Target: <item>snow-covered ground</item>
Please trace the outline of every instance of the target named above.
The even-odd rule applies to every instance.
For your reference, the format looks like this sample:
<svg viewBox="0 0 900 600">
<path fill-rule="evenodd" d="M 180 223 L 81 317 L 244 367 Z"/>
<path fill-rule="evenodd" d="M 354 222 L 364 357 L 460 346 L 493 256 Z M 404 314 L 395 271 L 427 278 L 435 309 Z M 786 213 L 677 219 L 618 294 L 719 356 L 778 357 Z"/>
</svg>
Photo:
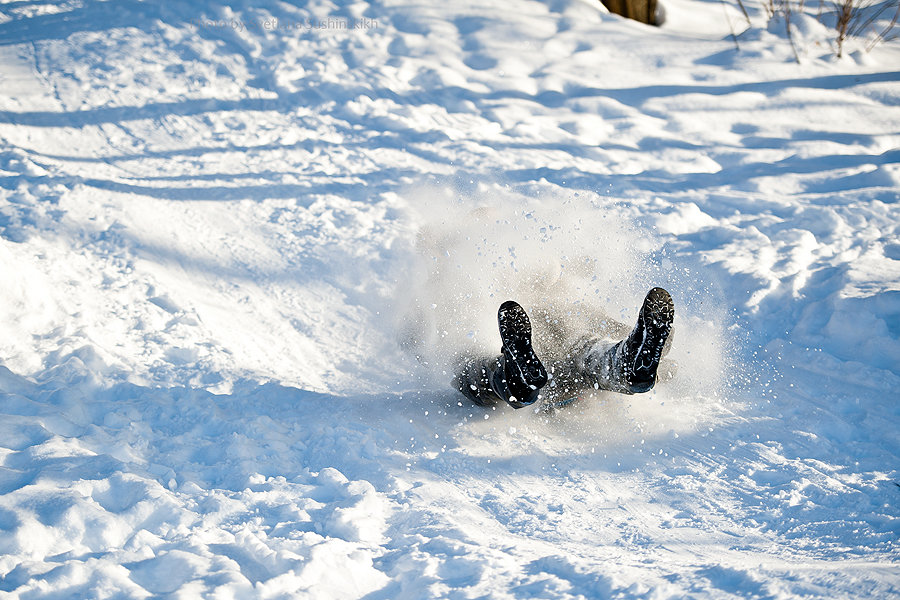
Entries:
<svg viewBox="0 0 900 600">
<path fill-rule="evenodd" d="M 750 5 L 754 26 L 734 42 L 730 33 L 746 27 L 736 6 L 712 0 L 667 0 L 667 24 L 656 29 L 610 15 L 594 1 L 307 2 L 158 3 L 133 0 L 11 0 L 0 9 L 0 598 L 884 598 L 900 596 L 900 48 L 894 42 L 834 59 L 826 28 L 810 17 L 795 14 L 796 61 L 778 23 L 765 27 L 761 5 Z M 642 295 L 661 284 L 676 298 L 675 378 L 640 397 L 601 394 L 554 413 L 472 406 L 448 386 L 453 356 L 465 346 L 496 353 L 495 310 L 511 296 L 533 311 L 549 307 L 577 326 L 598 310 L 633 323 Z"/>
</svg>

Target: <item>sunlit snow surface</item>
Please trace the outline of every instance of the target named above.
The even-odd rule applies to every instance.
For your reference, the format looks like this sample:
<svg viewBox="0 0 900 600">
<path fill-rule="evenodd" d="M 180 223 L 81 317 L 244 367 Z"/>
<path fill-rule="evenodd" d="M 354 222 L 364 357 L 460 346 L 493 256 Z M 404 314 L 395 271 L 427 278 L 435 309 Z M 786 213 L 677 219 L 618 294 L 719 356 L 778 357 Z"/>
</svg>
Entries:
<svg viewBox="0 0 900 600">
<path fill-rule="evenodd" d="M 0 8 L 0 598 L 876 598 L 900 596 L 900 435 L 900 50 L 894 42 L 833 59 L 826 28 L 797 14 L 798 65 L 779 27 L 765 27 L 760 6 L 750 6 L 755 28 L 732 40 L 745 26 L 736 5 L 672 0 L 661 30 L 625 21 L 586 0 L 391 3 L 177 3 L 16 0 Z M 558 412 L 475 407 L 448 387 L 459 353 L 499 351 L 495 308 L 509 297 L 587 332 L 599 318 L 633 323 L 643 294 L 655 284 L 668 288 L 676 301 L 675 377 L 646 395 L 588 394 Z M 537 336 L 538 348 L 551 353 L 554 340 Z"/>
</svg>

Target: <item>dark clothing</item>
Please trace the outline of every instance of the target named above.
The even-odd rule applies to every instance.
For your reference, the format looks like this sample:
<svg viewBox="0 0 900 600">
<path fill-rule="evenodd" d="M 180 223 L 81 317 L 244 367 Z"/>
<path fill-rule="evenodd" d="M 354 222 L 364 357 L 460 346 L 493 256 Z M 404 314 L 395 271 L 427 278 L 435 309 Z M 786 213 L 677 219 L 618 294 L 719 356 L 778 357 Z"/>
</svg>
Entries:
<svg viewBox="0 0 900 600">
<path fill-rule="evenodd" d="M 671 345 L 671 328 L 674 311 L 671 298 L 665 290 L 655 288 L 648 293 L 633 329 L 610 319 L 596 319 L 579 323 L 577 316 L 555 316 L 548 311 L 536 311 L 534 321 L 536 335 L 535 349 L 548 373 L 540 387 L 520 385 L 508 353 L 502 350 L 499 356 L 467 356 L 460 361 L 454 387 L 479 406 L 490 406 L 502 400 L 517 408 L 537 403 L 540 408 L 563 407 L 595 389 L 626 394 L 642 393 L 651 390 L 659 378 L 667 378 L 673 371 L 673 365 L 664 363 L 662 370 L 657 368 Z M 528 323 L 527 345 L 530 351 L 532 325 Z M 579 335 L 572 325 L 583 331 L 594 331 L 593 335 Z M 527 336 L 514 337 L 520 344 Z"/>
</svg>

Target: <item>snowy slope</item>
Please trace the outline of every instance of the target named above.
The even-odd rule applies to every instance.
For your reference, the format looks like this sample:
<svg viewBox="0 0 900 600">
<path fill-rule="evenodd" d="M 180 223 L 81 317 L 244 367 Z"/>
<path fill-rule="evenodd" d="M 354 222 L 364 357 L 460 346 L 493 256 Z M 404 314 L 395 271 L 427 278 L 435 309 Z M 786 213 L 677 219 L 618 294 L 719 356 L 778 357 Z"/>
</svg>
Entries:
<svg viewBox="0 0 900 600">
<path fill-rule="evenodd" d="M 799 65 L 778 26 L 764 27 L 759 6 L 737 49 L 729 31 L 743 18 L 734 6 L 696 0 L 669 1 L 667 25 L 658 29 L 619 19 L 589 0 L 418 3 L 250 1 L 178 3 L 16 0 L 0 4 L 0 598 L 775 598 L 900 597 L 900 436 L 900 47 L 890 43 L 833 60 L 822 25 L 797 15 Z M 577 325 L 599 310 L 630 323 L 650 286 L 666 286 L 676 299 L 675 379 L 640 397 L 599 394 L 552 414 L 472 407 L 448 387 L 453 353 L 467 347 L 497 351 L 494 310 L 511 296 L 531 310 L 549 306 Z"/>
</svg>

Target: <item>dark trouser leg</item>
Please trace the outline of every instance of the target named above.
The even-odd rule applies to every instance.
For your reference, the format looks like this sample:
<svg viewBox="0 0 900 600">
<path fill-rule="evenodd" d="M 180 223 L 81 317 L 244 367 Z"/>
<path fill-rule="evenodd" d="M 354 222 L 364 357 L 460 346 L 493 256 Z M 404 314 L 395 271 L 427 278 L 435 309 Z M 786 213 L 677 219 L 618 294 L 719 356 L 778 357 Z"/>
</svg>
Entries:
<svg viewBox="0 0 900 600">
<path fill-rule="evenodd" d="M 657 381 L 670 379 L 673 375 L 676 368 L 675 364 L 661 357 L 654 368 L 651 376 L 637 380 L 626 365 L 627 359 L 624 350 L 624 342 L 613 343 L 596 340 L 591 343 L 587 344 L 583 357 L 578 366 L 579 375 L 589 386 L 595 389 L 611 391 L 626 394 L 633 394 L 646 392 L 652 389 Z"/>
<path fill-rule="evenodd" d="M 457 370 L 457 375 L 452 385 L 474 403 L 480 406 L 492 406 L 502 399 L 492 388 L 491 383 L 493 375 L 499 368 L 499 358 L 483 358 L 467 358 Z"/>
<path fill-rule="evenodd" d="M 647 391 L 651 388 L 641 389 L 635 389 L 629 382 L 622 354 L 622 342 L 615 343 L 599 340 L 589 340 L 584 342 L 580 350 L 580 359 L 578 363 L 578 371 L 585 382 L 595 389 L 631 394 Z"/>
<path fill-rule="evenodd" d="M 533 404 L 538 398 L 541 388 L 528 386 L 517 381 L 507 375 L 507 360 L 504 354 L 494 358 L 474 358 L 465 360 L 457 371 L 453 386 L 473 402 L 481 406 L 491 406 L 502 400 L 508 403 L 515 408 L 520 408 Z"/>
</svg>

